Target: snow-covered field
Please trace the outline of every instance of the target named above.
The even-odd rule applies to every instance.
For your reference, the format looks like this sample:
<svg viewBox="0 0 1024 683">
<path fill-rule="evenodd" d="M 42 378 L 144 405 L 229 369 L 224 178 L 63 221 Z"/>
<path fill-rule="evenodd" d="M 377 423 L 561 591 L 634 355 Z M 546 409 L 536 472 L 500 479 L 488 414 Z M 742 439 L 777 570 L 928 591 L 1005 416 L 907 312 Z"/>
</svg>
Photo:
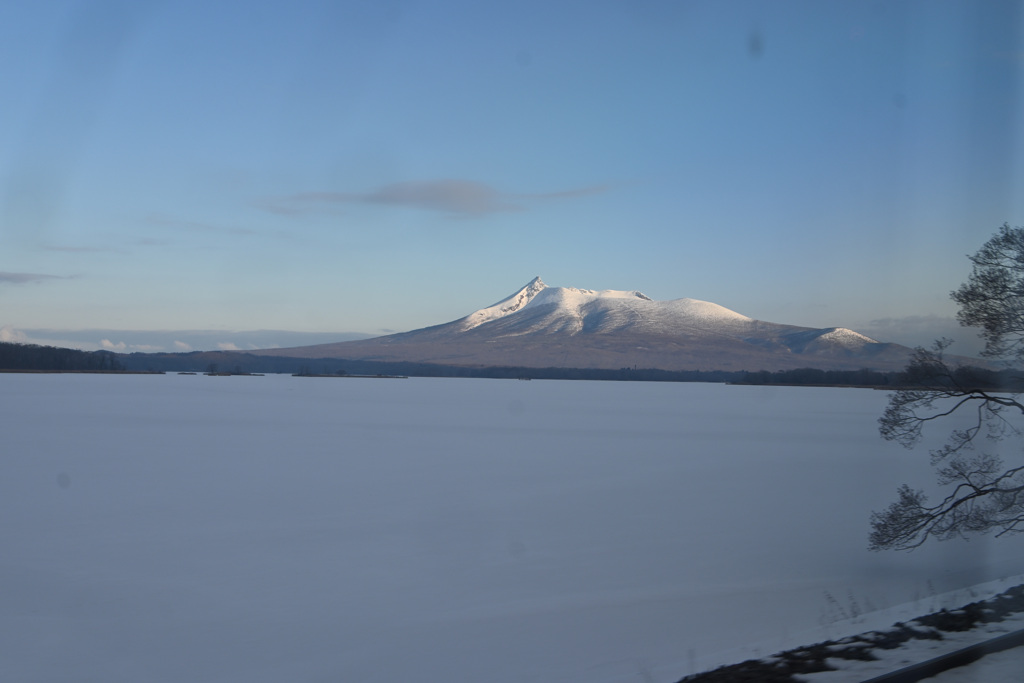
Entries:
<svg viewBox="0 0 1024 683">
<path fill-rule="evenodd" d="M 928 545 L 913 553 L 868 553 L 868 513 L 891 502 L 899 482 L 931 483 L 926 451 L 908 452 L 879 438 L 875 427 L 887 394 L 870 390 L 754 387 L 682 384 L 416 379 L 401 380 L 175 376 L 0 375 L 0 680 L 134 682 L 424 681 L 569 682 L 673 681 L 688 673 L 870 628 L 897 611 L 919 614 L 975 599 L 968 587 L 1024 572 L 1023 544 L 989 539 Z"/>
</svg>

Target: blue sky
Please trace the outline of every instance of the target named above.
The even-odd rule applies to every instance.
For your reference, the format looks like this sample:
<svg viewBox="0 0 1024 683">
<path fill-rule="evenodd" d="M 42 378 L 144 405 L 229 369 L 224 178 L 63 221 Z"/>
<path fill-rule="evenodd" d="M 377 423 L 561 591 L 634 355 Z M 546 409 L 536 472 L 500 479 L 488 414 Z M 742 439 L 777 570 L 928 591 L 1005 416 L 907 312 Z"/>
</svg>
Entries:
<svg viewBox="0 0 1024 683">
<path fill-rule="evenodd" d="M 967 259 L 1001 224 L 1024 225 L 1024 5 L 1020 2 L 506 2 L 60 2 L 0 4 L 0 337 L 38 340 L 41 330 L 273 330 L 384 333 L 446 322 L 502 299 L 539 274 L 551 286 L 639 290 L 656 299 L 688 297 L 712 301 L 754 318 L 817 327 L 841 325 L 903 343 L 928 343 L 955 315 L 948 295 L 970 272 Z"/>
</svg>

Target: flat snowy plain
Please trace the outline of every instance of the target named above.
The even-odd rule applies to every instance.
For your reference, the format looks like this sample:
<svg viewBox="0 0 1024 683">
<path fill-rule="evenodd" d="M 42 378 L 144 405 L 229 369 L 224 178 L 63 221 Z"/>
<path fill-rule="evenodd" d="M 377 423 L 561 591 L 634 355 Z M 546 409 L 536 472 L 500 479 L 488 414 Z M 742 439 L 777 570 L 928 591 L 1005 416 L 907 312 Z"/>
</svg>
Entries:
<svg viewBox="0 0 1024 683">
<path fill-rule="evenodd" d="M 968 587 L 1024 572 L 1024 548 L 1020 542 L 988 539 L 930 544 L 912 553 L 867 552 L 868 513 L 890 503 L 900 482 L 926 485 L 933 480 L 925 448 L 910 452 L 880 439 L 875 426 L 888 397 L 883 391 L 682 384 L 483 380 L 0 374 L 0 520 L 0 680 L 138 682 L 422 681 L 571 682 L 672 681 L 695 671 L 865 630 L 900 610 L 920 615 L 944 605 L 947 591 L 969 603 Z"/>
</svg>

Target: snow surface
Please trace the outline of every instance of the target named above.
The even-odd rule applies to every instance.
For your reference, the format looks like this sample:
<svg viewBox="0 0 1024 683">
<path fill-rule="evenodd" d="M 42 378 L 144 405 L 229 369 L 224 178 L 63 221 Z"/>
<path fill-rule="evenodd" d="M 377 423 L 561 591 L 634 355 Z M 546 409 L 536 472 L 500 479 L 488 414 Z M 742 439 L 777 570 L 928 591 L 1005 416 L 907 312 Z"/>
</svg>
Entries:
<svg viewBox="0 0 1024 683">
<path fill-rule="evenodd" d="M 1021 544 L 984 538 L 926 546 L 912 553 L 868 553 L 867 514 L 890 503 L 900 482 L 924 486 L 933 479 L 925 450 L 908 452 L 877 437 L 876 422 L 888 397 L 872 390 L 678 384 L 430 379 L 388 380 L 261 377 L 32 375 L 0 375 L 3 452 L 0 462 L 0 680 L 201 682 L 446 680 L 603 682 L 672 681 L 694 672 L 856 632 L 883 610 L 903 608 L 918 615 L 933 609 L 940 595 L 1022 572 Z"/>
<path fill-rule="evenodd" d="M 461 329 L 465 331 L 525 310 L 542 306 L 554 306 L 551 317 L 582 321 L 584 309 L 601 309 L 618 315 L 620 324 L 624 315 L 631 323 L 640 320 L 643 331 L 657 331 L 648 328 L 664 321 L 669 323 L 666 329 L 682 325 L 752 322 L 752 319 L 714 303 L 686 298 L 669 301 L 655 301 L 638 291 L 604 290 L 592 290 L 567 287 L 548 287 L 538 276 L 515 294 L 489 307 L 476 311 L 459 321 Z M 574 327 L 582 328 L 582 322 Z M 614 329 L 616 325 L 609 325 L 609 329 Z"/>
<path fill-rule="evenodd" d="M 538 276 L 516 293 L 489 307 L 476 311 L 462 320 L 462 330 L 468 330 L 490 321 L 495 320 L 522 309 L 539 293 L 547 287 Z"/>
<path fill-rule="evenodd" d="M 1024 628 L 1024 613 L 1018 613 L 998 622 L 980 625 L 974 629 L 962 632 L 941 631 L 942 640 L 922 639 L 911 639 L 894 649 L 871 648 L 870 653 L 876 659 L 869 661 L 859 661 L 836 658 L 827 660 L 837 670 L 798 676 L 807 683 L 860 683 L 869 679 L 960 650 Z M 1024 667 L 1024 646 L 999 653 L 993 653 L 970 665 L 953 669 L 925 680 L 946 682 L 963 681 L 1009 682 L 1020 680 Z M 946 609 L 952 611 L 967 604 L 991 597 L 1008 588 L 1021 584 L 1024 576 L 1016 576 L 933 597 L 930 612 Z M 860 621 L 870 630 L 885 631 L 887 626 L 899 621 L 919 630 L 928 631 L 932 629 L 914 623 L 914 619 L 923 614 L 911 615 L 911 605 L 902 605 L 895 609 L 883 610 Z M 1012 675 L 1002 674 L 1012 670 Z"/>
<path fill-rule="evenodd" d="M 819 339 L 837 343 L 845 346 L 857 348 L 869 343 L 879 343 L 878 341 L 847 328 L 832 328 L 820 336 Z"/>
</svg>

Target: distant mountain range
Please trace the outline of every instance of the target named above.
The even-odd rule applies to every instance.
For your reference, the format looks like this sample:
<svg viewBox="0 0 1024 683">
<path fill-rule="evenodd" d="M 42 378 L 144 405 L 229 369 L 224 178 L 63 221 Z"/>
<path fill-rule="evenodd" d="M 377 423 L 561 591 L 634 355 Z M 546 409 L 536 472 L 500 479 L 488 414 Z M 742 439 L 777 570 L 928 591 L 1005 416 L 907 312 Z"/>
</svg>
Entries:
<svg viewBox="0 0 1024 683">
<path fill-rule="evenodd" d="M 238 350 L 243 351 L 284 346 L 298 346 L 370 338 L 378 335 L 349 332 L 301 332 L 278 330 L 231 331 L 227 330 L 162 330 L 82 329 L 14 328 L 6 326 L 0 328 L 0 341 L 89 350 L 107 350 L 126 353 L 139 352 L 148 353 L 217 350 Z"/>
<path fill-rule="evenodd" d="M 710 302 L 684 298 L 658 302 L 637 291 L 593 290 L 548 286 L 538 277 L 505 299 L 454 321 L 413 331 L 368 339 L 307 346 L 249 351 L 252 355 L 315 359 L 342 359 L 383 362 L 409 362 L 478 367 L 507 366 L 530 368 L 651 368 L 665 370 L 785 370 L 799 368 L 901 370 L 912 350 L 897 344 L 880 342 L 849 329 L 838 327 L 817 329 L 755 320 Z"/>
</svg>

